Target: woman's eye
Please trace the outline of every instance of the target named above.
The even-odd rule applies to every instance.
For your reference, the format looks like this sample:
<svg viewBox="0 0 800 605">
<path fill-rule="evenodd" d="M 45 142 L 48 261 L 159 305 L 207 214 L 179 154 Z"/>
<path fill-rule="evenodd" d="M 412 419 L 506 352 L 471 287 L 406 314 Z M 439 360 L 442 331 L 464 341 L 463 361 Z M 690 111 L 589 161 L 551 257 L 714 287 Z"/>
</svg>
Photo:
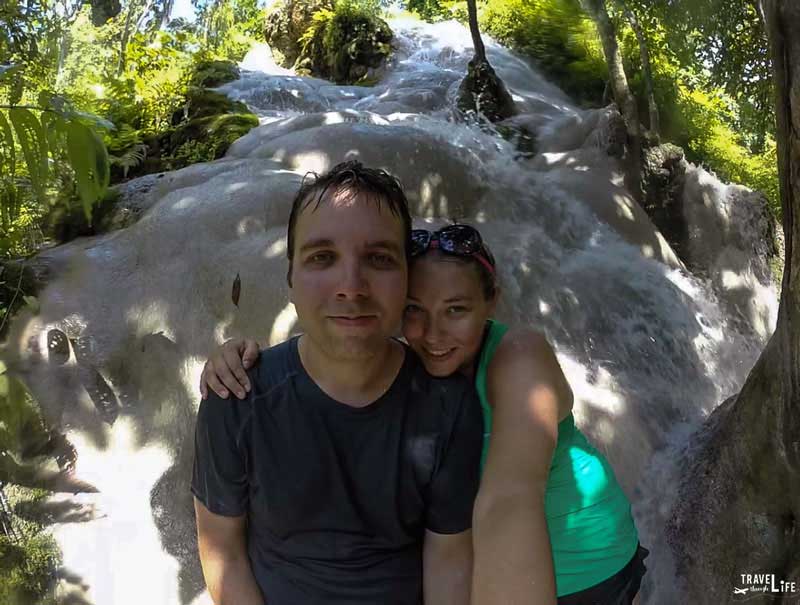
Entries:
<svg viewBox="0 0 800 605">
<path fill-rule="evenodd" d="M 404 312 L 408 314 L 418 312 L 420 309 L 417 305 L 409 304 L 405 306 Z"/>
<path fill-rule="evenodd" d="M 468 310 L 466 307 L 460 306 L 450 306 L 448 309 L 448 313 L 451 314 L 457 314 L 465 312 Z"/>
</svg>

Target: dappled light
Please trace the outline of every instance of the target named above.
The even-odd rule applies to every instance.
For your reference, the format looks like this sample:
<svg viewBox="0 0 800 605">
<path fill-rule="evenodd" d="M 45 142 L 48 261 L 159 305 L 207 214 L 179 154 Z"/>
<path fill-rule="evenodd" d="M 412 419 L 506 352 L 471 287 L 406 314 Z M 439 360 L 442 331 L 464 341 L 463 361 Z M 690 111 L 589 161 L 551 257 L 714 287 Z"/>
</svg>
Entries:
<svg viewBox="0 0 800 605">
<path fill-rule="evenodd" d="M 455 96 L 472 51 L 469 35 L 455 20 L 432 25 L 401 17 L 391 22 L 396 34 L 395 55 L 374 86 L 341 86 L 277 66 L 267 46 L 254 46 L 242 64 L 243 74 L 216 89 L 248 105 L 261 124 L 234 142 L 222 158 L 154 176 L 123 184 L 118 211 L 132 214 L 125 226 L 41 251 L 34 261 L 44 268 L 37 315 L 24 311 L 13 320 L 5 351 L 9 371 L 28 385 L 48 426 L 59 427 L 78 452 L 74 478 L 96 487 L 99 492 L 57 496 L 42 505 L 65 557 L 61 579 L 63 603 L 183 605 L 208 601 L 199 564 L 189 484 L 200 371 L 212 347 L 230 338 L 248 337 L 273 346 L 301 330 L 287 283 L 287 223 L 293 198 L 307 172 L 321 173 L 351 158 L 392 172 L 404 186 L 417 226 L 462 221 L 477 225 L 496 257 L 502 297 L 497 317 L 513 326 L 530 325 L 546 334 L 574 391 L 576 424 L 610 462 L 633 505 L 644 543 L 668 557 L 661 526 L 678 491 L 663 478 L 677 476 L 675 451 L 721 401 L 737 392 L 774 328 L 777 317 L 777 292 L 761 259 L 757 228 L 767 219 L 748 203 L 752 194 L 684 161 L 685 183 L 679 210 L 687 231 L 683 239 L 668 238 L 623 183 L 624 165 L 614 150 L 615 108 L 582 109 L 524 59 L 488 40 L 488 56 L 513 95 L 518 114 L 501 124 L 467 121 L 453 109 Z M 582 451 L 574 450 L 576 464 L 590 464 Z M 531 145 L 523 150 L 516 142 L 523 133 Z M 587 500 L 603 485 L 585 486 Z"/>
</svg>

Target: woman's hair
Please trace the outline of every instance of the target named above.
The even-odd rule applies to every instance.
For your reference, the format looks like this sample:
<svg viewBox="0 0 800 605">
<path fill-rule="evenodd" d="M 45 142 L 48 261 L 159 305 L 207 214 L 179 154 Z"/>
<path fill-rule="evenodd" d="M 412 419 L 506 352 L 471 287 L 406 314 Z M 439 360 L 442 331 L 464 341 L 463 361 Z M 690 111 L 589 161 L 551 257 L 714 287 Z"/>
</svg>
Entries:
<svg viewBox="0 0 800 605">
<path fill-rule="evenodd" d="M 489 263 L 495 272 L 490 272 L 486 266 L 471 255 L 461 256 L 463 255 L 448 254 L 439 250 L 435 250 L 440 254 L 449 260 L 466 265 L 471 265 L 476 268 L 482 291 L 484 298 L 488 301 L 493 299 L 497 295 L 498 285 L 496 274 L 496 262 L 494 256 L 484 239 L 480 253 L 485 260 Z M 430 250 L 424 253 L 411 259 L 411 266 L 416 259 L 424 257 Z M 473 225 L 469 226 L 478 231 Z M 447 223 L 450 224 L 459 224 L 457 223 Z"/>
</svg>

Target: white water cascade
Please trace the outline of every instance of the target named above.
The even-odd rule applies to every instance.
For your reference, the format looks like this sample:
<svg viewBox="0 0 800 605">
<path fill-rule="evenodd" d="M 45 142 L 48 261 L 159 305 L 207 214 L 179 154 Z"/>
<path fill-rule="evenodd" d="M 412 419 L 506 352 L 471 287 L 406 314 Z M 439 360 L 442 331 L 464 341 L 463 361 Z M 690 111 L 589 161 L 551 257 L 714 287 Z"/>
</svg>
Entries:
<svg viewBox="0 0 800 605">
<path fill-rule="evenodd" d="M 643 603 L 676 603 L 670 553 L 662 529 L 676 492 L 681 450 L 712 409 L 739 389 L 775 325 L 777 306 L 775 289 L 757 282 L 746 261 L 747 245 L 719 241 L 708 264 L 728 273 L 703 279 L 690 275 L 648 218 L 622 187 L 621 169 L 605 150 L 610 110 L 582 110 L 522 60 L 488 40 L 489 59 L 514 95 L 520 115 L 514 119 L 535 134 L 537 153 L 529 158 L 491 131 L 456 121 L 453 99 L 472 52 L 469 32 L 455 22 L 431 25 L 399 18 L 389 21 L 396 36 L 396 53 L 381 82 L 373 88 L 342 86 L 296 75 L 273 64 L 267 46 L 254 49 L 245 60 L 243 78 L 221 88 L 231 97 L 248 102 L 263 123 L 233 145 L 224 159 L 137 181 L 128 203 L 141 215 L 132 226 L 101 236 L 80 239 L 41 254 L 52 270 L 37 315 L 21 314 L 12 327 L 7 353 L 11 370 L 25 381 L 51 421 L 64 429 L 78 452 L 76 476 L 98 488 L 98 493 L 60 494 L 54 500 L 93 511 L 79 522 L 62 520 L 53 529 L 64 556 L 60 593 L 96 605 L 208 603 L 197 558 L 189 483 L 200 366 L 214 343 L 246 334 L 274 344 L 293 332 L 295 319 L 286 288 L 285 232 L 291 198 L 307 170 L 322 171 L 350 157 L 395 172 L 405 185 L 416 217 L 462 219 L 478 225 L 498 258 L 504 298 L 499 317 L 513 324 L 529 323 L 547 332 L 575 392 L 577 423 L 610 460 L 632 501 L 642 544 L 651 549 Z M 708 204 L 724 205 L 735 190 L 692 168 L 695 180 L 711 179 Z M 55 361 L 47 350 L 57 329 L 73 341 L 68 359 Z M 726 283 L 735 283 L 740 308 L 720 302 Z M 231 285 L 238 272 L 242 285 L 238 308 L 231 303 Z M 742 241 L 748 241 L 747 224 L 735 224 Z M 735 267 L 722 261 L 735 256 Z"/>
</svg>

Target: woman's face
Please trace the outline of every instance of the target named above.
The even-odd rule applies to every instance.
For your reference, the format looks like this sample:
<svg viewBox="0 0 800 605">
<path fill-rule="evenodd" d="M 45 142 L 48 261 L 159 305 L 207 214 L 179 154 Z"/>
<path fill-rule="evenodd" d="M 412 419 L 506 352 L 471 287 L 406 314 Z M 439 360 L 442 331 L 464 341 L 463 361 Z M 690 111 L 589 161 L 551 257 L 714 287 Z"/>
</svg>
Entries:
<svg viewBox="0 0 800 605">
<path fill-rule="evenodd" d="M 410 346 L 419 356 L 430 374 L 436 376 L 446 376 L 459 371 L 472 377 L 475 360 L 479 352 L 486 320 L 491 316 L 494 310 L 495 300 L 487 301 L 484 296 L 477 266 L 461 262 L 438 252 L 429 252 L 414 261 L 410 271 L 408 297 L 403 319 L 403 333 Z"/>
</svg>

